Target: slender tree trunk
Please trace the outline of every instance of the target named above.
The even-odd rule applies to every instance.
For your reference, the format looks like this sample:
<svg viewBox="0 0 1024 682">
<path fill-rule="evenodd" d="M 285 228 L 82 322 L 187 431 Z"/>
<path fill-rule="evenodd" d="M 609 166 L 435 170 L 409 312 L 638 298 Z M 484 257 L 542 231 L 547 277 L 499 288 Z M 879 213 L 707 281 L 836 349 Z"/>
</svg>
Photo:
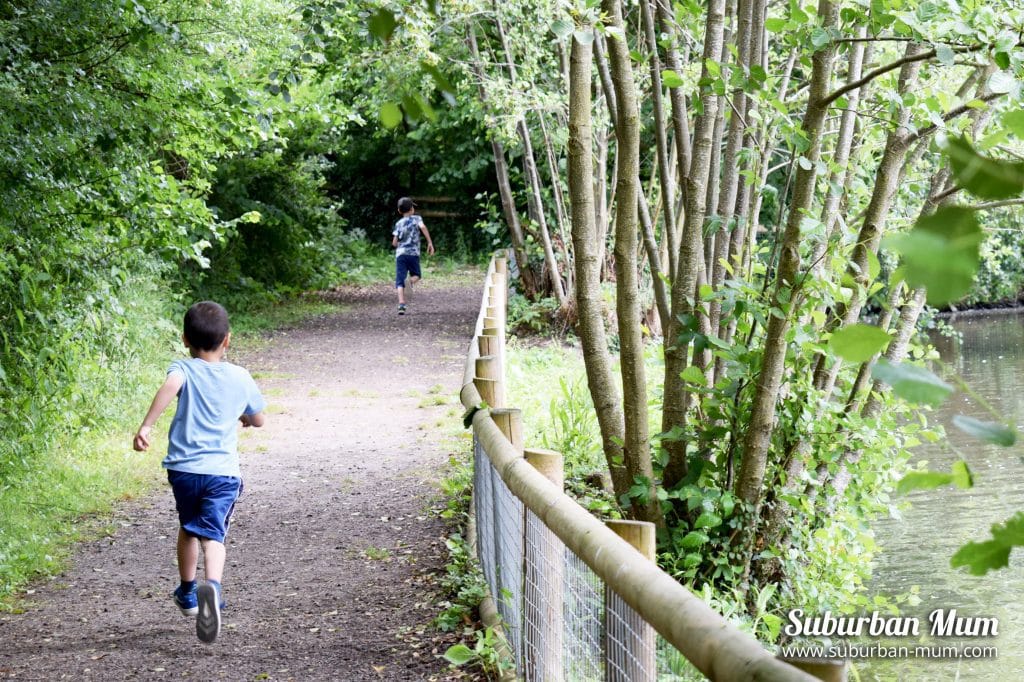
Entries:
<svg viewBox="0 0 1024 682">
<path fill-rule="evenodd" d="M 665 338 L 665 367 L 662 429 L 666 432 L 686 424 L 689 396 L 680 375 L 687 366 L 689 345 L 678 340 L 681 331 L 680 316 L 693 315 L 696 309 L 692 304 L 702 272 L 704 205 L 711 161 L 713 132 L 717 114 L 717 97 L 705 89 L 704 95 L 705 107 L 696 122 L 691 164 L 685 175 L 686 214 L 678 261 L 678 270 L 672 282 L 672 314 Z M 711 76 L 707 68 L 708 61 L 718 62 L 722 54 L 725 0 L 709 0 L 703 57 L 702 80 L 709 82 Z M 685 476 L 687 469 L 685 442 L 678 440 L 663 442 L 669 459 L 664 472 L 664 486 L 670 489 Z M 675 117 L 682 112 L 673 111 Z"/>
<path fill-rule="evenodd" d="M 531 297 L 537 293 L 537 287 L 527 256 L 525 238 L 519 218 L 510 181 L 504 146 L 493 136 L 491 142 L 498 188 L 503 211 L 519 273 L 519 276 L 525 296 Z M 473 26 L 467 28 L 467 43 L 469 47 L 473 70 L 478 82 L 481 102 L 485 109 L 490 107 L 484 84 L 484 72 Z"/>
<path fill-rule="evenodd" d="M 676 222 L 675 207 L 675 193 L 674 170 L 670 163 L 662 93 L 661 62 L 659 58 L 654 16 L 655 11 L 650 4 L 659 0 L 640 0 L 644 38 L 650 53 L 649 58 L 654 126 L 656 147 L 658 176 L 661 187 L 661 210 L 666 233 L 670 234 L 674 231 Z"/>
<path fill-rule="evenodd" d="M 737 496 L 753 513 L 750 517 L 752 527 L 759 518 L 763 484 L 774 421 L 774 413 L 785 365 L 784 361 L 787 347 L 786 337 L 790 322 L 790 303 L 793 296 L 798 294 L 800 261 L 800 224 L 814 197 L 823 126 L 828 107 L 825 102 L 834 67 L 835 45 L 830 43 L 813 55 L 808 104 L 801 126 L 809 145 L 804 155 L 810 163 L 799 167 L 782 242 L 771 306 L 781 312 L 769 317 L 760 370 L 743 445 L 742 458 L 735 488 Z M 837 22 L 839 8 L 830 0 L 819 0 L 818 15 L 825 30 L 832 30 Z M 744 539 L 742 555 L 746 562 L 745 575 L 749 568 L 755 529 L 747 528 Z"/>
<path fill-rule="evenodd" d="M 600 283 L 601 264 L 598 258 L 597 229 L 594 210 L 591 102 L 591 77 L 592 55 L 591 43 L 583 43 L 573 37 L 570 57 L 568 175 L 577 288 L 578 332 L 583 348 L 588 384 L 600 428 L 603 447 L 617 500 L 628 492 L 631 485 L 629 474 L 623 463 L 624 419 L 612 368 L 604 325 L 603 304 Z"/>
<path fill-rule="evenodd" d="M 571 298 L 574 290 L 574 282 L 571 256 L 568 246 L 567 218 L 561 177 L 553 144 L 544 122 L 543 115 L 540 119 L 542 133 L 545 147 L 549 173 L 555 205 L 555 213 L 559 236 L 559 244 L 565 266 L 566 294 L 567 298 Z M 566 69 L 569 62 L 566 61 Z M 564 54 L 564 47 L 561 52 Z"/>
<path fill-rule="evenodd" d="M 614 40 L 609 45 L 609 56 L 618 107 L 618 116 L 615 122 L 618 163 L 615 243 L 616 303 L 620 344 L 620 363 L 623 387 L 625 437 L 623 451 L 626 467 L 633 484 L 645 481 L 648 494 L 646 504 L 633 504 L 634 515 L 641 520 L 660 522 L 660 504 L 656 496 L 650 450 L 643 340 L 641 331 L 642 315 L 639 293 L 637 253 L 638 249 L 638 220 L 640 141 L 639 113 L 629 52 L 624 40 Z M 602 5 L 612 24 L 622 29 L 623 23 L 619 0 L 604 0 Z"/>
<path fill-rule="evenodd" d="M 565 290 L 551 240 L 541 188 L 541 181 L 529 128 L 525 115 L 519 117 L 516 128 L 523 147 L 523 157 L 524 171 L 529 184 L 529 201 L 540 237 L 551 289 L 561 308 L 565 308 L 567 302 Z M 518 80 L 516 62 L 499 12 L 495 2 L 495 24 L 505 57 L 511 83 L 515 84 Z"/>
<path fill-rule="evenodd" d="M 669 88 L 671 107 L 671 122 L 673 129 L 678 171 L 680 200 L 685 203 L 685 178 L 689 173 L 691 157 L 689 122 L 685 92 L 681 86 Z M 665 0 L 655 0 L 659 30 L 665 38 L 665 67 L 677 73 L 682 73 L 682 63 L 689 60 L 680 60 L 676 46 L 678 42 L 675 19 L 671 11 L 671 4 Z M 675 211 L 676 219 L 674 223 L 664 222 L 668 245 L 668 273 L 670 280 L 674 281 L 678 273 L 678 256 L 680 249 L 679 211 Z"/>
<path fill-rule="evenodd" d="M 722 184 L 716 211 L 720 221 L 719 231 L 714 238 L 714 246 L 709 265 L 712 286 L 715 291 L 721 288 L 726 272 L 725 262 L 728 257 L 733 228 L 732 221 L 736 205 L 740 182 L 740 170 L 739 155 L 745 138 L 747 98 L 741 87 L 733 91 L 725 151 L 722 164 Z M 753 32 L 753 0 L 739 0 L 737 6 L 738 28 L 736 34 L 738 61 L 737 68 L 749 73 L 751 62 L 751 43 Z M 709 305 L 710 328 L 715 334 L 719 334 L 721 315 L 721 301 L 715 297 Z M 708 369 L 708 383 L 713 385 L 715 376 L 713 369 Z"/>
<path fill-rule="evenodd" d="M 877 169 L 871 199 L 867 208 L 847 272 L 856 284 L 847 302 L 839 304 L 828 331 L 856 322 L 866 297 L 866 291 L 869 284 L 869 254 L 876 254 L 892 201 L 898 188 L 898 184 L 908 149 L 902 134 L 910 120 L 911 112 L 909 106 L 900 107 L 893 129 L 888 136 L 882 158 Z M 814 378 L 815 387 L 829 394 L 834 385 L 840 364 L 838 360 L 829 365 L 825 356 L 819 355 Z M 898 91 L 902 96 L 912 91 L 916 86 L 921 65 L 921 61 L 911 61 L 902 66 L 898 82 Z M 905 52 L 905 57 L 911 57 L 925 50 L 916 43 L 908 43 Z"/>
</svg>

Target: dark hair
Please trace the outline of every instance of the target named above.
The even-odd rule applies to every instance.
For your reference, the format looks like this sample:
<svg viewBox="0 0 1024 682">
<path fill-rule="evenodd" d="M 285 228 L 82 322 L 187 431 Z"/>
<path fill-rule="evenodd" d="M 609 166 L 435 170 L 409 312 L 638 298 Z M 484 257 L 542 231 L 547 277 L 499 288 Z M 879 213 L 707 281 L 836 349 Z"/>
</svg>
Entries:
<svg viewBox="0 0 1024 682">
<path fill-rule="evenodd" d="M 411 198 L 407 197 L 401 197 L 398 201 L 397 205 L 399 212 L 404 213 L 408 212 L 413 209 L 416 205 Z"/>
<path fill-rule="evenodd" d="M 184 335 L 190 346 L 198 350 L 211 351 L 217 349 L 224 340 L 230 330 L 228 315 L 224 307 L 214 301 L 203 301 L 195 304 L 187 311 L 184 317 Z"/>
</svg>

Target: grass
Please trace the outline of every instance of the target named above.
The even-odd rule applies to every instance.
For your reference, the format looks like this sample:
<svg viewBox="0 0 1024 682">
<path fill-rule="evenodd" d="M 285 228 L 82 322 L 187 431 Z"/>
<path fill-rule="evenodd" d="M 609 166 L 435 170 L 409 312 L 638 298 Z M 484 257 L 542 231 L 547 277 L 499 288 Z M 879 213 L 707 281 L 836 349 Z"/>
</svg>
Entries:
<svg viewBox="0 0 1024 682">
<path fill-rule="evenodd" d="M 371 546 L 364 549 L 363 553 L 366 558 L 377 561 L 385 561 L 390 559 L 392 555 L 389 549 Z"/>
</svg>

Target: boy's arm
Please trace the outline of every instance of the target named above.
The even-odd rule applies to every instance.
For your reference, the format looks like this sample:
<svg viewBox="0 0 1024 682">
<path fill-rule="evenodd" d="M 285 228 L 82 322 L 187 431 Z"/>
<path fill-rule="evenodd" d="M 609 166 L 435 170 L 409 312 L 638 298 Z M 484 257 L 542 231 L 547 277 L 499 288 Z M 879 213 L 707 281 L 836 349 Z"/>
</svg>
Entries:
<svg viewBox="0 0 1024 682">
<path fill-rule="evenodd" d="M 146 451 L 150 444 L 150 436 L 152 428 L 156 421 L 180 390 L 184 381 L 184 376 L 176 371 L 168 375 L 163 385 L 158 390 L 146 415 L 133 441 L 133 448 L 137 451 Z"/>
<path fill-rule="evenodd" d="M 427 248 L 428 255 L 434 255 L 435 251 L 429 232 L 425 224 L 421 220 L 420 225 L 420 229 L 427 241 L 428 249 Z"/>
<path fill-rule="evenodd" d="M 265 414 L 261 411 L 254 414 L 242 414 L 240 418 L 243 427 L 262 427 L 265 422 Z"/>
</svg>

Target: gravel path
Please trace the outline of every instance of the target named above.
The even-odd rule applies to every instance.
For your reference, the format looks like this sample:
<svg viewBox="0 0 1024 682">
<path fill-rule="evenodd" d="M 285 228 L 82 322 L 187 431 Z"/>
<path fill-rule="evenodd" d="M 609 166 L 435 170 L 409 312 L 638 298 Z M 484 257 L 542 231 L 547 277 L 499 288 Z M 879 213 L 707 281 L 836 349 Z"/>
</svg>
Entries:
<svg viewBox="0 0 1024 682">
<path fill-rule="evenodd" d="M 344 289 L 330 295 L 339 311 L 274 334 L 264 347 L 234 356 L 255 375 L 269 403 L 267 426 L 244 431 L 241 444 L 245 492 L 238 505 L 228 539 L 225 628 L 216 643 L 204 646 L 195 638 L 194 623 L 180 615 L 168 596 L 178 581 L 172 553 L 176 522 L 170 490 L 164 485 L 148 498 L 124 505 L 115 515 L 110 536 L 81 545 L 68 572 L 37 586 L 26 599 L 24 613 L 0 615 L 0 678 L 23 680 L 439 680 L 451 675 L 437 655 L 449 644 L 427 625 L 436 613 L 438 573 L 443 570 L 445 525 L 429 508 L 448 455 L 437 424 L 453 420 L 463 358 L 479 300 L 476 274 L 457 283 L 419 285 L 407 316 L 397 317 L 390 288 Z"/>
</svg>

